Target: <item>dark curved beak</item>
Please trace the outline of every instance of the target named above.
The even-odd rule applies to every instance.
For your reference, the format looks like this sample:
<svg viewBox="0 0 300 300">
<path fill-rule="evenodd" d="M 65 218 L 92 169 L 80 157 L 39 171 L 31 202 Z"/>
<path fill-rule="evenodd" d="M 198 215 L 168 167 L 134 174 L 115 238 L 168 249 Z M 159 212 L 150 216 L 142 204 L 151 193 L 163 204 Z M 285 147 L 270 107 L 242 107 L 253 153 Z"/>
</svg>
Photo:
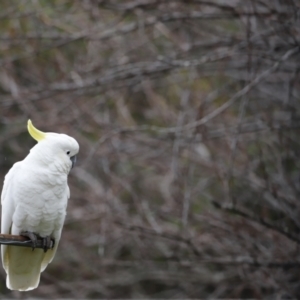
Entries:
<svg viewBox="0 0 300 300">
<path fill-rule="evenodd" d="M 70 158 L 70 159 L 72 163 L 72 168 L 73 168 L 75 164 L 77 159 L 75 155 L 71 157 Z"/>
</svg>

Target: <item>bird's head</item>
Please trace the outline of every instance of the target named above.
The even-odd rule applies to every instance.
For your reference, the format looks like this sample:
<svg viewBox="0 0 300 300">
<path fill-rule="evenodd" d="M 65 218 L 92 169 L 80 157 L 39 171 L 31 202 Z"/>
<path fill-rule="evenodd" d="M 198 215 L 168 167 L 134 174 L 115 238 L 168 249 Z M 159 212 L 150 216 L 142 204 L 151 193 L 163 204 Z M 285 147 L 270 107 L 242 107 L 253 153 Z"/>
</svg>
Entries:
<svg viewBox="0 0 300 300">
<path fill-rule="evenodd" d="M 29 133 L 38 143 L 33 149 L 35 148 L 35 152 L 39 154 L 39 157 L 43 158 L 49 163 L 59 162 L 61 166 L 62 165 L 67 167 L 68 171 L 73 167 L 76 161 L 76 156 L 79 151 L 79 145 L 77 141 L 73 138 L 65 134 L 52 133 L 52 132 L 45 133 L 39 130 L 33 126 L 31 120 L 28 120 L 28 124 L 27 126 Z"/>
</svg>

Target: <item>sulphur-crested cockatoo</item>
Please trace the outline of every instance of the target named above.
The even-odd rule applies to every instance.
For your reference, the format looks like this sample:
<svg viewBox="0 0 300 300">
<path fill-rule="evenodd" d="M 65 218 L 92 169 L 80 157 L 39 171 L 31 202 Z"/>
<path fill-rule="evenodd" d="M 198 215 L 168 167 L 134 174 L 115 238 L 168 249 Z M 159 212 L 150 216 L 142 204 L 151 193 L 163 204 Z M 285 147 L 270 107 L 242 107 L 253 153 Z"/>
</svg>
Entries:
<svg viewBox="0 0 300 300">
<path fill-rule="evenodd" d="M 28 130 L 31 136 L 38 142 L 23 161 L 16 162 L 5 177 L 1 198 L 2 208 L 1 233 L 5 234 L 22 235 L 29 237 L 35 244 L 38 237 L 43 239 L 44 249 L 34 249 L 16 246 L 1 245 L 2 262 L 7 275 L 6 283 L 8 288 L 12 290 L 27 291 L 37 287 L 40 280 L 40 274 L 52 260 L 56 252 L 65 218 L 67 203 L 70 194 L 67 179 L 69 173 L 75 162 L 79 147 L 75 139 L 65 134 L 49 133 L 42 132 L 35 128 L 30 120 L 28 120 Z M 50 247 L 54 241 L 54 248 Z"/>
</svg>

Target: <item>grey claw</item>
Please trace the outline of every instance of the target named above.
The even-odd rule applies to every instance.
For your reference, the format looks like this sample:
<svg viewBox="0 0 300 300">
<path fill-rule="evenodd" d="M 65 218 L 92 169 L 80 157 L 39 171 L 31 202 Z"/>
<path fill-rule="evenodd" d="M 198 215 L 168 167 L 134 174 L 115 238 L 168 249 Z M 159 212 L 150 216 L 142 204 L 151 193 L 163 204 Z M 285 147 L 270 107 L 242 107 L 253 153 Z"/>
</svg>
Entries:
<svg viewBox="0 0 300 300">
<path fill-rule="evenodd" d="M 51 238 L 50 236 L 47 236 L 42 238 L 43 240 L 43 246 L 44 252 L 48 252 L 46 251 L 51 248 Z"/>
<path fill-rule="evenodd" d="M 55 242 L 56 241 L 49 236 L 45 236 L 47 237 L 42 237 L 43 245 L 44 252 L 47 252 L 47 250 L 52 249 L 54 246 Z"/>
<path fill-rule="evenodd" d="M 36 234 L 32 232 L 27 231 L 23 231 L 19 234 L 22 236 L 27 237 L 31 240 L 32 244 L 32 250 L 33 252 L 36 247 L 37 245 L 37 238 L 38 238 L 37 234 Z"/>
</svg>

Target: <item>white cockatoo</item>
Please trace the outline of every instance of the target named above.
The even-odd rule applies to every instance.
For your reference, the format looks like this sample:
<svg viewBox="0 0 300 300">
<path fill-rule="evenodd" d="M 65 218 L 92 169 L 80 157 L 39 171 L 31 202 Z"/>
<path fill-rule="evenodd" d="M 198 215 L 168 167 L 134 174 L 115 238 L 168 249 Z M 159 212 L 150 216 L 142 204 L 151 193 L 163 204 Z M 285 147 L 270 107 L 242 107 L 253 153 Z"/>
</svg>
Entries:
<svg viewBox="0 0 300 300">
<path fill-rule="evenodd" d="M 1 233 L 28 236 L 35 245 L 37 238 L 43 238 L 44 249 L 38 248 L 34 249 L 17 246 L 1 245 L 2 263 L 7 275 L 6 283 L 8 288 L 12 290 L 27 291 L 37 287 L 40 280 L 40 274 L 53 259 L 58 246 L 66 213 L 67 202 L 70 195 L 67 179 L 68 175 L 76 160 L 76 155 L 79 150 L 79 145 L 75 139 L 65 134 L 49 133 L 42 132 L 35 128 L 30 120 L 28 120 L 28 130 L 31 136 L 38 142 L 24 160 L 14 164 L 5 177 L 1 198 L 2 208 Z"/>
</svg>

